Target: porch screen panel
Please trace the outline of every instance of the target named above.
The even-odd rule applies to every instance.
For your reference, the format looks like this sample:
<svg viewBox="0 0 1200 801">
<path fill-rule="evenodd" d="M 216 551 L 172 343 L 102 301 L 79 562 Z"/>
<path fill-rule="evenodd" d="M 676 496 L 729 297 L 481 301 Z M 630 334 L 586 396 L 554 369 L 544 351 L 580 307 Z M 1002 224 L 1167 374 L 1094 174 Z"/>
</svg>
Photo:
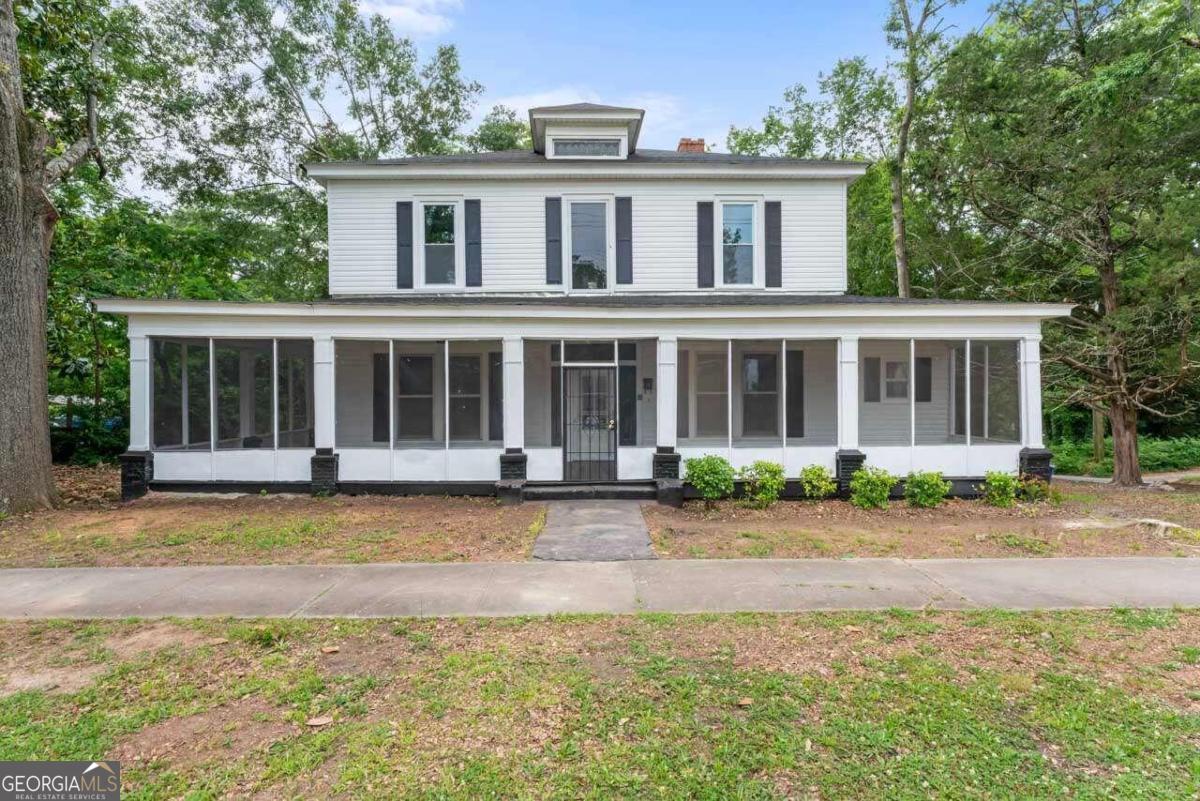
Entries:
<svg viewBox="0 0 1200 801">
<path fill-rule="evenodd" d="M 694 405 L 692 434 L 694 438 L 728 438 L 728 405 L 729 401 L 728 382 L 728 361 L 725 343 L 717 343 L 718 350 L 707 348 L 692 351 L 694 372 L 692 400 Z"/>
<path fill-rule="evenodd" d="M 972 445 L 1020 443 L 1019 350 L 1017 341 L 993 341 L 973 340 L 971 344 L 971 412 Z"/>
<path fill-rule="evenodd" d="M 206 339 L 183 340 L 153 338 L 151 342 L 151 392 L 152 448 L 160 450 L 206 450 L 210 449 L 209 392 L 209 345 Z"/>
<path fill-rule="evenodd" d="M 503 442 L 503 405 L 504 401 L 503 380 L 503 356 L 502 351 L 488 353 L 488 426 L 487 439 L 498 442 Z"/>
<path fill-rule="evenodd" d="M 530 447 L 550 447 L 557 439 L 553 432 L 558 418 L 557 390 L 558 365 L 551 362 L 551 342 L 526 339 L 523 345 L 524 379 L 524 416 L 525 446 Z"/>
<path fill-rule="evenodd" d="M 445 403 L 444 382 L 445 375 L 444 342 L 395 341 L 394 345 L 394 401 L 392 405 L 394 417 L 395 447 L 431 448 L 444 446 Z"/>
<path fill-rule="evenodd" d="M 389 391 L 387 373 L 388 341 L 336 340 L 335 348 L 335 443 L 338 448 L 388 448 L 388 403 Z"/>
<path fill-rule="evenodd" d="M 876 446 L 909 446 L 912 441 L 912 423 L 910 402 L 913 390 L 912 366 L 910 362 L 910 343 L 908 339 L 889 340 L 860 340 L 859 434 L 861 444 Z"/>
<path fill-rule="evenodd" d="M 915 427 L 915 444 L 922 445 L 966 444 L 957 417 L 965 406 L 965 383 L 960 379 L 966 343 L 962 340 L 919 340 L 915 344 L 915 362 L 913 376 Z"/>
<path fill-rule="evenodd" d="M 777 445 L 781 429 L 782 389 L 781 341 L 734 342 L 734 388 L 735 444 L 740 441 L 771 440 L 768 444 Z"/>
<path fill-rule="evenodd" d="M 314 446 L 314 425 L 313 340 L 278 340 L 277 345 L 278 418 L 279 448 L 309 448 Z"/>
<path fill-rule="evenodd" d="M 787 435 L 789 446 L 836 446 L 838 433 L 837 360 L 838 346 L 835 340 L 788 340 L 786 379 Z"/>
<path fill-rule="evenodd" d="M 273 368 L 273 342 L 269 340 L 215 340 L 213 354 L 215 375 L 214 390 L 217 425 L 216 440 L 217 448 L 225 450 L 267 448 L 274 448 L 274 408 L 272 384 Z"/>
</svg>

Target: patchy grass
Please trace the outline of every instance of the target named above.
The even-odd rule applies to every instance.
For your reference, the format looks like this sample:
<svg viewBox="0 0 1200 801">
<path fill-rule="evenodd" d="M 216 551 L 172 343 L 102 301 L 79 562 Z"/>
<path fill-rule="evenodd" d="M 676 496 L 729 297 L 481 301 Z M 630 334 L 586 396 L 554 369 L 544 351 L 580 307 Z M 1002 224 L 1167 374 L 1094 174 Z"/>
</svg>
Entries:
<svg viewBox="0 0 1200 801">
<path fill-rule="evenodd" d="M 383 497 L 379 496 L 316 498 L 296 496 L 186 496 L 158 493 L 126 505 L 95 500 L 98 468 L 76 468 L 63 486 L 67 504 L 51 512 L 13 517 L 0 522 L 0 567 L 113 566 L 149 566 L 203 564 L 258 564 L 423 561 L 510 561 L 526 559 L 545 520 L 544 505 L 502 506 L 492 498 Z M 86 482 L 74 474 L 85 471 Z"/>
<path fill-rule="evenodd" d="M 1090 556 L 1200 556 L 1200 493 L 1122 490 L 1100 485 L 1063 484 L 1067 489 L 1056 503 L 1023 504 L 1011 509 L 996 509 L 979 501 L 951 500 L 934 509 L 917 509 L 896 501 L 886 510 L 860 510 L 843 501 L 781 502 L 768 509 L 750 509 L 730 500 L 711 507 L 691 502 L 680 510 L 651 504 L 642 507 L 657 554 L 670 558 L 776 558 Z M 1136 524 L 1141 519 L 1167 520 L 1184 527 L 1165 532 L 1151 524 Z"/>
<path fill-rule="evenodd" d="M 588 616 L 489 620 L 76 622 L 54 621 L 0 623 L 0 760 L 120 758 L 130 799 L 226 797 L 585 798 L 1192 798 L 1200 788 L 1200 673 L 1186 661 L 1200 652 L 1200 612 L 1123 610 L 1106 613 L 925 613 Z M 65 668 L 88 676 L 74 686 L 32 686 L 30 677 Z"/>
</svg>

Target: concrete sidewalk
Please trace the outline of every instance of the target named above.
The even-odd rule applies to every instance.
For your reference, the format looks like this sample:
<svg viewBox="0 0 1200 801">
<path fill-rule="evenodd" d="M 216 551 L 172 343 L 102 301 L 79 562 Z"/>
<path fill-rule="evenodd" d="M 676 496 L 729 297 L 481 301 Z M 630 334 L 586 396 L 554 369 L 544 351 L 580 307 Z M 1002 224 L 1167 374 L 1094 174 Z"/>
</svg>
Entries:
<svg viewBox="0 0 1200 801">
<path fill-rule="evenodd" d="M 893 607 L 1049 609 L 1122 606 L 1139 607 L 1200 606 L 1200 558 L 1049 558 L 1043 559 L 679 560 L 588 562 L 192 567 L 164 568 L 0 569 L 0 618 L 205 616 L 284 617 L 498 616 L 558 613 L 702 612 L 882 609 Z"/>
</svg>

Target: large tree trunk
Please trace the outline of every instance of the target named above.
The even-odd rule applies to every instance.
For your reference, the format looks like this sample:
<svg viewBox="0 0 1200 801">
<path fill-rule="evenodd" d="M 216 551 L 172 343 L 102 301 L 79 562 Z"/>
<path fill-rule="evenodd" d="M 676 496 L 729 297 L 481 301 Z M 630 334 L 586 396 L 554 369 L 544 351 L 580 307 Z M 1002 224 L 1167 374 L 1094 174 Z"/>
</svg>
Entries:
<svg viewBox="0 0 1200 801">
<path fill-rule="evenodd" d="M 1113 438 L 1114 466 L 1112 483 L 1121 486 L 1136 486 L 1142 484 L 1142 476 L 1139 463 L 1137 433 L 1137 410 L 1113 403 L 1109 411 L 1109 419 Z"/>
<path fill-rule="evenodd" d="M 42 183 L 46 137 L 44 131 L 25 116 L 16 45 L 16 29 L 11 0 L 0 0 L 0 510 L 8 513 L 48 507 L 57 499 L 51 471 L 48 412 L 48 386 L 46 352 L 46 306 L 49 242 L 56 216 L 45 194 Z"/>
<path fill-rule="evenodd" d="M 1097 408 L 1092 408 L 1092 437 L 1093 459 L 1098 462 L 1104 458 L 1105 454 L 1105 434 L 1104 430 L 1105 418 L 1103 411 Z"/>
<path fill-rule="evenodd" d="M 891 206 L 894 254 L 897 274 L 897 290 L 899 298 L 907 298 L 911 296 L 911 281 L 907 250 L 907 242 L 904 206 L 903 166 L 898 163 L 893 166 L 891 177 Z"/>
</svg>

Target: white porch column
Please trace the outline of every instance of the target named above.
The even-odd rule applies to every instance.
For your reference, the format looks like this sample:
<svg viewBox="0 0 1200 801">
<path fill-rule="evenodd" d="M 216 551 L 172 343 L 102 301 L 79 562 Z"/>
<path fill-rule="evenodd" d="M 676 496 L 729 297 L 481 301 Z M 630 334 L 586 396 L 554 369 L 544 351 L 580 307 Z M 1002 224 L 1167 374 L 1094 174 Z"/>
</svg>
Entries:
<svg viewBox="0 0 1200 801">
<path fill-rule="evenodd" d="M 151 403 L 150 370 L 150 346 L 149 337 L 142 335 L 130 335 L 130 434 L 129 451 L 146 451 L 150 449 L 150 411 Z"/>
<path fill-rule="evenodd" d="M 1021 357 L 1022 373 L 1021 377 L 1022 411 L 1022 442 L 1024 447 L 1039 449 L 1044 448 L 1043 437 L 1042 399 L 1040 368 L 1040 335 L 1025 337 L 1021 342 Z"/>
<path fill-rule="evenodd" d="M 519 337 L 505 337 L 502 342 L 503 380 L 503 443 L 506 450 L 521 451 L 524 446 L 524 346 L 523 339 Z"/>
<path fill-rule="evenodd" d="M 675 448 L 677 441 L 677 372 L 678 342 L 675 337 L 660 337 L 657 341 L 656 372 L 656 445 L 660 448 Z"/>
<path fill-rule="evenodd" d="M 316 336 L 314 340 L 314 382 L 315 448 L 334 448 L 335 396 L 334 353 L 334 342 L 331 336 Z"/>
<path fill-rule="evenodd" d="M 838 450 L 857 450 L 859 446 L 859 386 L 859 336 L 842 336 L 838 343 L 838 373 L 837 377 L 838 407 Z"/>
</svg>

